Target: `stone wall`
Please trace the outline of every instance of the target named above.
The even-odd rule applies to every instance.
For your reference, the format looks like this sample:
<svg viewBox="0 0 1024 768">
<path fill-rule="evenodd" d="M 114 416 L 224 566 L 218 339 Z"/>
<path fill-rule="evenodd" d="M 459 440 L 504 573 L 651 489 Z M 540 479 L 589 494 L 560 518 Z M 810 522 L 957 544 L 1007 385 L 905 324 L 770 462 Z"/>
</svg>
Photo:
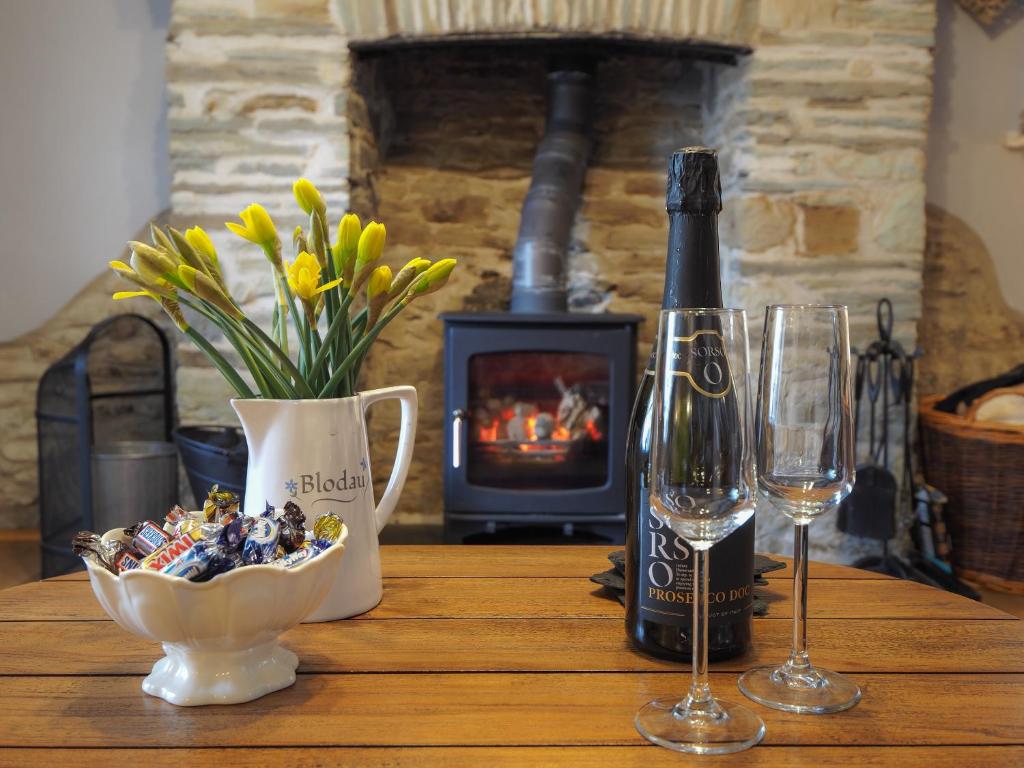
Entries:
<svg viewBox="0 0 1024 768">
<path fill-rule="evenodd" d="M 1009 307 L 1004 299 L 991 257 L 979 235 L 963 220 L 937 206 L 929 205 L 927 209 L 927 241 L 923 286 L 924 315 L 919 326 L 919 341 L 926 353 L 919 365 L 918 391 L 923 394 L 946 394 L 964 385 L 999 374 L 1021 363 L 1024 356 L 1024 314 Z"/>
<path fill-rule="evenodd" d="M 301 174 L 317 181 L 335 211 L 348 204 L 380 215 L 390 226 L 393 262 L 443 246 L 463 262 L 451 288 L 388 331 L 367 366 L 367 384 L 410 382 L 419 385 L 424 407 L 414 477 L 428 478 L 404 496 L 397 521 L 438 520 L 439 324 L 431 319 L 440 309 L 487 306 L 505 295 L 510 266 L 508 259 L 529 161 L 542 121 L 540 90 L 521 90 L 503 117 L 493 114 L 483 123 L 455 119 L 434 127 L 452 157 L 440 158 L 423 143 L 430 130 L 416 110 L 387 112 L 387 73 L 362 70 L 348 45 L 488 35 L 547 38 L 565 34 L 750 46 L 754 52 L 738 67 L 700 65 L 704 140 L 721 147 L 727 198 L 722 233 L 728 300 L 750 309 L 756 334 L 767 301 L 836 301 L 850 304 L 856 343 L 873 337 L 874 304 L 887 294 L 896 307 L 898 339 L 913 347 L 920 302 L 924 223 L 924 144 L 931 89 L 933 3 L 923 0 L 735 0 L 677 3 L 546 0 L 384 0 L 176 0 L 168 49 L 173 207 L 180 218 L 223 222 L 254 199 L 281 215 L 281 229 L 299 224 L 290 195 L 290 181 Z M 641 309 L 651 318 L 660 292 L 664 227 L 660 154 L 668 148 L 666 129 L 643 131 L 640 81 L 626 66 L 606 80 L 605 102 L 620 116 L 600 131 L 578 224 L 571 279 L 587 303 L 613 310 Z M 261 254 L 220 237 L 233 288 L 259 317 L 269 312 L 265 263 Z M 214 380 L 206 368 L 188 362 L 179 375 L 183 420 L 230 419 L 226 403 L 197 386 Z M 488 171 L 477 156 L 499 126 L 512 153 Z M 762 547 L 787 549 L 788 533 L 763 528 Z M 695 104 L 671 103 L 680 126 L 694 127 Z M 375 420 L 374 435 L 387 434 L 383 413 Z M 531 73 L 508 71 L 506 77 L 529 83 Z M 407 100 L 423 107 L 425 96 L 406 93 Z M 651 157 L 635 154 L 646 139 Z"/>
</svg>

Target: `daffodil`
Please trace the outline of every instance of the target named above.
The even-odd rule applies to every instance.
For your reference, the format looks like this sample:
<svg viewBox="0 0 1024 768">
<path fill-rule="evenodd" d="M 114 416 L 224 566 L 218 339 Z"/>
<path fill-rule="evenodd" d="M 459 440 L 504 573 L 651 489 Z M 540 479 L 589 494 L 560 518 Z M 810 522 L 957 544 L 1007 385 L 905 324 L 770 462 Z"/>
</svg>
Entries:
<svg viewBox="0 0 1024 768">
<path fill-rule="evenodd" d="M 236 319 L 241 319 L 244 315 L 214 280 L 208 275 L 189 265 L 183 264 L 178 267 L 178 275 L 186 288 L 199 298 L 218 309 L 225 314 Z"/>
<path fill-rule="evenodd" d="M 127 291 L 115 292 L 112 297 L 115 300 L 123 300 L 140 297 L 147 297 L 159 303 L 178 328 L 183 332 L 189 331 L 189 325 L 185 319 L 181 311 L 179 303 L 173 298 L 162 296 L 148 290 L 141 290 L 139 291 Z"/>
<path fill-rule="evenodd" d="M 219 272 L 219 259 L 212 241 L 207 233 L 199 225 L 188 229 L 184 233 L 184 238 L 193 249 L 199 255 Z"/>
<path fill-rule="evenodd" d="M 267 212 L 261 205 L 254 203 L 249 206 L 239 214 L 242 224 L 226 222 L 225 226 L 233 233 L 249 241 L 261 246 L 268 258 L 277 270 L 281 272 L 280 241 L 275 225 Z"/>
<path fill-rule="evenodd" d="M 116 275 L 146 291 L 165 297 L 175 298 L 175 287 L 165 279 L 161 279 L 151 282 L 144 279 L 129 265 L 119 260 L 109 261 L 109 266 Z"/>
<path fill-rule="evenodd" d="M 302 210 L 308 215 L 316 211 L 319 216 L 323 217 L 326 213 L 326 207 L 321 194 L 314 184 L 306 178 L 300 178 L 293 184 L 293 193 L 297 202 Z"/>
<path fill-rule="evenodd" d="M 381 258 L 386 239 L 386 229 L 384 225 L 376 222 L 370 222 L 363 230 L 359 238 L 353 271 L 354 275 L 351 284 L 351 291 L 358 291 L 372 270 L 372 265 Z"/>
<path fill-rule="evenodd" d="M 320 285 L 321 273 L 321 268 L 315 256 L 306 251 L 301 251 L 292 263 L 286 265 L 287 282 L 293 294 L 301 299 L 304 304 L 311 305 L 318 295 L 340 284 L 341 278 Z"/>
<path fill-rule="evenodd" d="M 417 257 L 409 261 L 397 274 L 392 281 L 389 291 L 388 299 L 391 300 L 404 293 L 414 278 L 427 270 L 432 265 L 429 260 Z"/>
<path fill-rule="evenodd" d="M 144 243 L 133 241 L 128 244 L 132 248 L 131 267 L 148 285 L 153 284 L 162 279 L 167 280 L 169 275 L 175 274 L 177 265 L 174 259 L 166 253 L 166 249 L 159 250 Z"/>
<path fill-rule="evenodd" d="M 368 279 L 366 291 L 367 295 L 367 299 L 371 301 L 375 298 L 381 295 L 385 295 L 389 292 L 393 277 L 392 271 L 389 267 L 385 265 L 374 270 Z"/>
<path fill-rule="evenodd" d="M 366 294 L 368 311 L 366 327 L 372 327 L 376 322 L 383 308 L 389 302 L 389 294 L 393 277 L 392 270 L 387 265 L 375 268 L 366 283 Z"/>
<path fill-rule="evenodd" d="M 447 282 L 457 263 L 455 259 L 447 258 L 435 263 L 412 281 L 403 302 L 407 303 L 413 299 L 440 290 Z"/>
<path fill-rule="evenodd" d="M 343 277 L 347 283 L 351 283 L 354 266 L 354 262 L 362 229 L 359 217 L 352 213 L 346 213 L 339 222 L 337 242 L 332 246 L 332 253 L 336 274 Z"/>
</svg>

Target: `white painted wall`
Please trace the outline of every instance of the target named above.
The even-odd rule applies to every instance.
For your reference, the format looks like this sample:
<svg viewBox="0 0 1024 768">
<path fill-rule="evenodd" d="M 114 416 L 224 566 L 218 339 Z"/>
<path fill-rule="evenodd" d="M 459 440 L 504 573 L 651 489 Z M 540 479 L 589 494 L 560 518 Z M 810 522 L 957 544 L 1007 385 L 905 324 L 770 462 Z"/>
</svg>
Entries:
<svg viewBox="0 0 1024 768">
<path fill-rule="evenodd" d="M 981 236 L 994 262 L 1004 297 L 1015 309 L 1024 310 L 1024 150 L 1011 151 L 1002 144 L 1006 133 L 1018 127 L 1024 107 L 1024 17 L 992 38 L 952 0 L 938 0 L 939 14 L 936 38 L 935 89 L 928 150 L 927 199 L 965 220 Z"/>
<path fill-rule="evenodd" d="M 150 217 L 167 207 L 169 196 L 164 70 L 164 48 L 172 0 L 0 0 L 0 267 L 0 342 L 39 326 L 121 253 L 124 244 Z"/>
</svg>

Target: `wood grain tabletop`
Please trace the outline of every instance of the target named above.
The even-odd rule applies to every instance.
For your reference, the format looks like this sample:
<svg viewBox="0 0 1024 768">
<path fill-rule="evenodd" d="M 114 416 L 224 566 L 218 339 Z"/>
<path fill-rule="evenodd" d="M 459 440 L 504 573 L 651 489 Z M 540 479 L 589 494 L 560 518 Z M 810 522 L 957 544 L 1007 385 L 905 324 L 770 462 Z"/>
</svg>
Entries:
<svg viewBox="0 0 1024 768">
<path fill-rule="evenodd" d="M 380 607 L 351 621 L 297 626 L 282 639 L 301 658 L 296 685 L 245 705 L 180 708 L 144 694 L 139 685 L 162 650 L 114 626 L 96 602 L 84 572 L 0 591 L 0 766 L 208 765 L 464 766 L 663 766 L 702 763 L 749 766 L 1024 766 L 1024 622 L 993 608 L 934 589 L 840 566 L 810 564 L 809 633 L 813 661 L 852 676 L 863 689 L 863 702 L 848 712 L 822 716 L 791 715 L 751 704 L 767 723 L 765 742 L 746 753 L 721 757 L 683 756 L 647 744 L 632 727 L 635 710 L 654 696 L 686 693 L 689 667 L 646 657 L 631 650 L 624 634 L 622 608 L 587 579 L 607 566 L 608 547 L 384 546 L 385 595 Z M 755 619 L 755 648 L 742 658 L 712 665 L 712 684 L 718 696 L 738 701 L 737 673 L 757 664 L 784 661 L 790 637 L 790 568 L 769 574 L 769 586 L 756 588 L 770 602 L 768 617 Z"/>
</svg>

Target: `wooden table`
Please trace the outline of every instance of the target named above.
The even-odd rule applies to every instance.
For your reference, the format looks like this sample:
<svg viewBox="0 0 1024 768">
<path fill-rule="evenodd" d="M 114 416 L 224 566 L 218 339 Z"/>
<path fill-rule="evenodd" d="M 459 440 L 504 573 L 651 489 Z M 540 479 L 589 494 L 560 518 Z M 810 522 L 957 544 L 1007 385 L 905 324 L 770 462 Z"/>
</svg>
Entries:
<svg viewBox="0 0 1024 768">
<path fill-rule="evenodd" d="M 896 764 L 963 767 L 1024 765 L 1024 622 L 992 608 L 933 589 L 843 567 L 812 563 L 810 597 L 811 656 L 820 664 L 849 674 L 863 687 L 863 702 L 846 714 L 795 716 L 751 704 L 767 723 L 764 745 L 727 758 L 683 756 L 646 744 L 632 727 L 635 710 L 656 695 L 686 692 L 688 669 L 633 653 L 624 638 L 621 608 L 586 579 L 604 566 L 608 548 L 390 546 L 384 548 L 385 598 L 377 609 L 352 621 L 301 626 L 284 637 L 302 661 L 295 686 L 245 705 L 180 709 L 141 692 L 140 680 L 160 654 L 159 647 L 129 635 L 107 620 L 82 573 L 0 592 L 0 765 L 246 766 L 308 764 L 390 766 L 673 766 L 685 763 L 773 766 L 813 765 L 817 768 Z M 744 658 L 713 666 L 713 684 L 718 695 L 738 700 L 737 673 L 755 664 L 784 660 L 790 635 L 789 570 L 770 574 L 770 616 L 755 620 L 755 649 Z"/>
</svg>

